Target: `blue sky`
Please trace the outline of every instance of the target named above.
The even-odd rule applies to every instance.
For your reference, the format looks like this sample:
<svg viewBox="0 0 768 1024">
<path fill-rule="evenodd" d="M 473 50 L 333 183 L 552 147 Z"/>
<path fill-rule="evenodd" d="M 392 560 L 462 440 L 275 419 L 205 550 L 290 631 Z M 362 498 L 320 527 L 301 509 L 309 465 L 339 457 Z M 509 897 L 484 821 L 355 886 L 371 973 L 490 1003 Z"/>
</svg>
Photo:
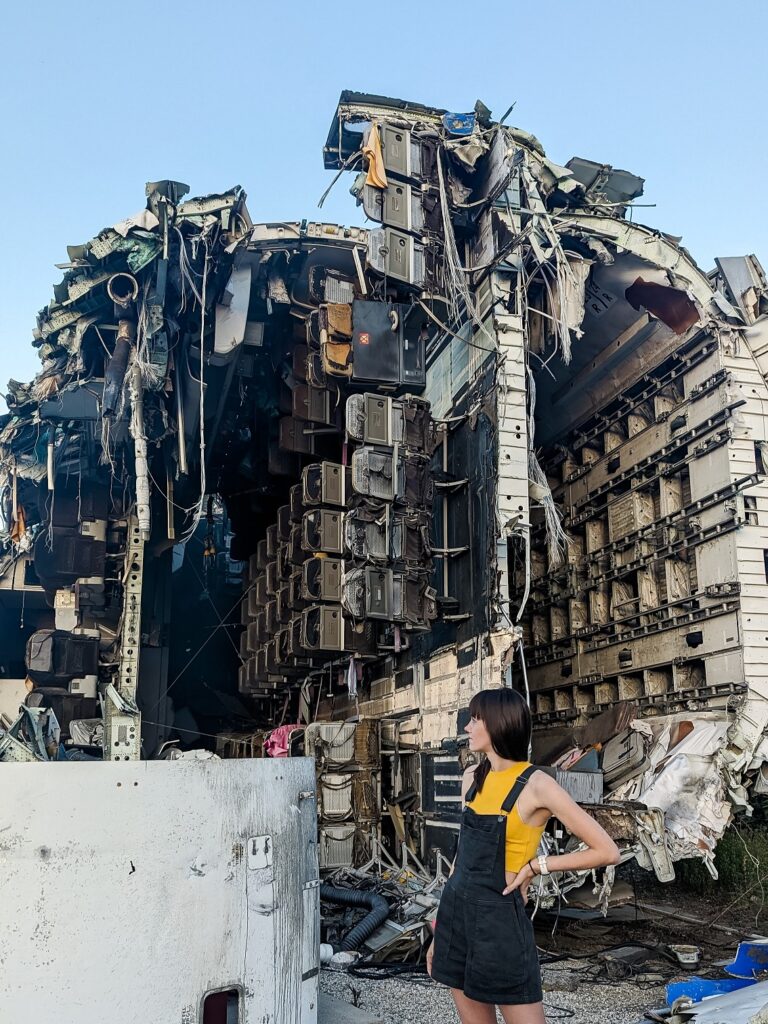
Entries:
<svg viewBox="0 0 768 1024">
<path fill-rule="evenodd" d="M 386 3 L 231 0 L 225 4 L 136 0 L 131 4 L 8 0 L 1 21 L 5 43 L 0 69 L 4 142 L 0 178 L 4 198 L 0 258 L 0 391 L 8 378 L 30 379 L 38 361 L 30 342 L 36 311 L 48 301 L 68 244 L 77 244 L 144 205 L 144 181 L 169 177 L 186 181 L 196 195 L 240 184 L 247 190 L 253 220 L 317 218 L 317 200 L 331 179 L 322 166 L 321 149 L 341 88 L 387 94 L 461 111 L 471 109 L 478 96 L 499 116 L 516 100 L 509 122 L 537 134 L 551 158 L 564 164 L 573 154 L 614 164 L 646 177 L 645 202 L 657 204 L 635 218 L 679 236 L 706 270 L 717 256 L 754 252 L 768 265 L 765 189 L 768 4 L 765 0 L 634 0 L 456 3 Z M 351 180 L 338 183 L 320 216 L 347 224 L 362 221 L 347 191 Z"/>
</svg>

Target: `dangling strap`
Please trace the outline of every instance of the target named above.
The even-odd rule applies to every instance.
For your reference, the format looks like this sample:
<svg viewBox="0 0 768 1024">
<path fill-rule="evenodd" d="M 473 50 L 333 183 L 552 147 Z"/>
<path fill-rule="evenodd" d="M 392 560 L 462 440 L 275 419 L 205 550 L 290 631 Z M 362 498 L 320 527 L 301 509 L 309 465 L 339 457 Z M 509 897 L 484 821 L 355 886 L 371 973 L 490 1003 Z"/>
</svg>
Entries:
<svg viewBox="0 0 768 1024">
<path fill-rule="evenodd" d="M 501 809 L 504 813 L 509 814 L 517 801 L 524 787 L 528 782 L 534 773 L 538 770 L 536 766 L 532 765 L 523 771 L 515 782 L 512 788 L 502 804 Z"/>
</svg>

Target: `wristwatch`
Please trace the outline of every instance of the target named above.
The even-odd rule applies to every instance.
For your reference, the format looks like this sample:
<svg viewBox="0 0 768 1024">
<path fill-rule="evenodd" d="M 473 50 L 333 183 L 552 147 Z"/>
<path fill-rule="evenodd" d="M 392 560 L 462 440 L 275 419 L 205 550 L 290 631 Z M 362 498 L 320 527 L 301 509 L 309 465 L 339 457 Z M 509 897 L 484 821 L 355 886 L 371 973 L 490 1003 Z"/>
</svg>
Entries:
<svg viewBox="0 0 768 1024">
<path fill-rule="evenodd" d="M 540 875 L 545 876 L 551 874 L 547 865 L 547 857 L 544 855 L 538 855 L 537 860 L 539 867 L 539 871 Z"/>
</svg>

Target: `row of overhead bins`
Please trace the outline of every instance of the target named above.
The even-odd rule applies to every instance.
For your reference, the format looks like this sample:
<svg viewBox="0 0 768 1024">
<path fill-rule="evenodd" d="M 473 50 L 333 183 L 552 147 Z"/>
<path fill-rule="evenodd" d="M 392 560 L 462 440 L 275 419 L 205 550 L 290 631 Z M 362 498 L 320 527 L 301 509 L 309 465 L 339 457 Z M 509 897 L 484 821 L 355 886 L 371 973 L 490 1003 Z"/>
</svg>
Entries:
<svg viewBox="0 0 768 1024">
<path fill-rule="evenodd" d="M 599 713 L 626 699 L 657 713 L 694 706 L 722 707 L 746 689 L 738 621 L 740 606 L 739 560 L 747 556 L 745 528 L 757 524 L 757 497 L 745 493 L 760 483 L 763 466 L 760 443 L 748 437 L 742 457 L 736 444 L 746 401 L 744 384 L 724 362 L 717 338 L 702 331 L 626 388 L 615 390 L 590 418 L 559 438 L 546 464 L 568 535 L 567 557 L 558 565 L 549 558 L 542 529 L 535 533 L 530 564 L 531 590 L 526 619 L 529 677 L 537 724 L 576 721 L 583 709 Z"/>
<path fill-rule="evenodd" d="M 426 349 L 436 330 L 428 308 L 416 299 L 426 284 L 437 285 L 442 244 L 435 143 L 420 141 L 408 131 L 372 124 L 360 138 L 369 166 L 359 174 L 353 189 L 366 214 L 383 225 L 349 248 L 352 258 L 319 260 L 301 271 L 301 286 L 291 279 L 293 256 L 283 264 L 278 253 L 271 255 L 267 289 L 272 302 L 287 300 L 293 322 L 277 433 L 270 468 L 300 478 L 284 490 L 284 500 L 249 559 L 242 622 L 240 691 L 280 689 L 284 681 L 302 680 L 332 661 L 361 677 L 363 661 L 408 650 L 413 633 L 428 631 L 438 612 L 433 580 L 433 456 L 437 434 L 428 402 L 416 395 L 426 387 Z"/>
<path fill-rule="evenodd" d="M 249 570 L 244 585 L 241 692 L 261 695 L 318 678 L 326 666 L 334 682 L 345 679 L 350 693 L 367 684 L 365 664 L 391 655 L 405 667 L 415 634 L 430 632 L 435 620 L 447 626 L 432 647 L 449 641 L 459 627 L 468 638 L 494 618 L 495 578 L 486 554 L 495 542 L 495 414 L 492 407 L 494 351 L 491 333 L 474 321 L 490 315 L 492 296 L 487 283 L 475 297 L 463 276 L 456 231 L 471 237 L 487 203 L 495 200 L 514 177 L 502 131 L 493 146 L 492 166 L 483 167 L 487 111 L 460 116 L 419 108 L 415 121 L 384 105 L 380 112 L 341 112 L 326 149 L 326 166 L 359 170 L 351 190 L 367 217 L 381 225 L 365 233 L 322 224 L 257 225 L 232 274 L 251 267 L 248 319 L 262 319 L 264 344 L 282 384 L 274 403 L 278 417 L 262 428 L 268 448 L 269 496 L 277 506 L 249 550 Z"/>
<path fill-rule="evenodd" d="M 307 463 L 302 470 L 301 482 L 290 486 L 288 502 L 278 508 L 277 522 L 270 525 L 249 561 L 243 612 L 241 688 L 279 686 L 284 677 L 304 677 L 310 669 L 342 654 L 370 657 L 407 648 L 411 632 L 425 630 L 436 615 L 435 593 L 430 584 L 431 557 L 429 520 L 433 489 L 430 461 L 433 428 L 427 403 L 415 398 L 396 399 L 369 393 L 348 396 L 346 407 L 347 464 L 327 461 Z"/>
<path fill-rule="evenodd" d="M 381 810 L 379 739 L 379 723 L 369 718 L 358 722 L 326 723 L 318 722 L 308 725 L 304 734 L 304 754 L 314 759 L 317 773 L 318 817 L 318 855 L 321 869 L 330 870 L 350 866 L 361 867 L 373 858 Z"/>
</svg>

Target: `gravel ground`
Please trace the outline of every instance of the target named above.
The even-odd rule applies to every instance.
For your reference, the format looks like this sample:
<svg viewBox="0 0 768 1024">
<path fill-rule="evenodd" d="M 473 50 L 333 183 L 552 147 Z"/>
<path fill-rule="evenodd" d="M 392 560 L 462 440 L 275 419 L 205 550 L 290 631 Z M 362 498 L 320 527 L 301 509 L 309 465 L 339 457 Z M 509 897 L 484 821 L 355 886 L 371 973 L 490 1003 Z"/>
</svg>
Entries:
<svg viewBox="0 0 768 1024">
<path fill-rule="evenodd" d="M 565 961 L 544 971 L 545 990 L 551 985 L 556 987 L 543 993 L 547 1022 L 566 1021 L 572 1024 L 635 1024 L 642 1020 L 645 1010 L 665 1006 L 664 987 L 659 985 L 641 985 L 627 982 L 579 983 L 573 969 L 579 965 Z M 321 972 L 320 985 L 321 990 L 343 1001 L 355 1004 L 381 1019 L 382 1024 L 457 1024 L 458 1018 L 448 989 L 426 979 L 400 979 L 372 980 L 356 978 L 345 973 L 325 969 Z M 570 983 L 577 985 L 576 991 L 561 991 Z"/>
</svg>

